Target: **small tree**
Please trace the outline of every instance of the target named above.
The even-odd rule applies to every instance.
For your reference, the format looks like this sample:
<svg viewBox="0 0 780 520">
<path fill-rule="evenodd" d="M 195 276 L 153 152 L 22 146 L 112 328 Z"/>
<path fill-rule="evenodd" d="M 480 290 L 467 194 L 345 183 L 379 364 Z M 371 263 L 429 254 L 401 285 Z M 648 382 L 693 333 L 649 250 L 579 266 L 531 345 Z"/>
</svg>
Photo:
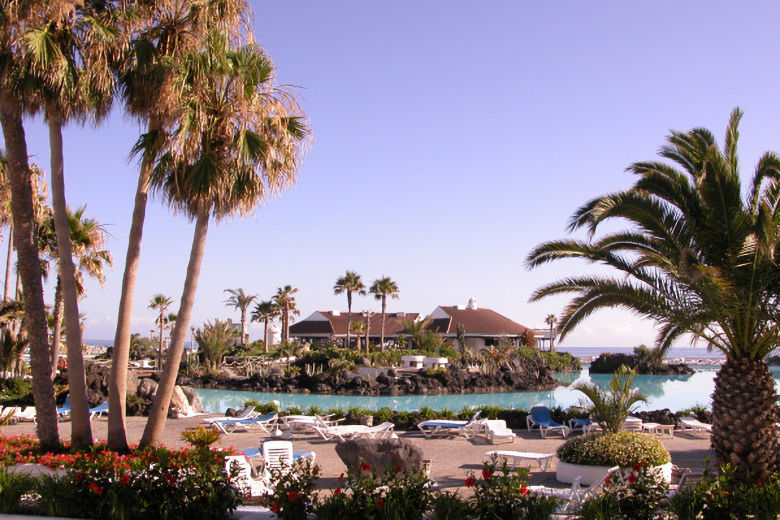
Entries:
<svg viewBox="0 0 780 520">
<path fill-rule="evenodd" d="M 233 325 L 228 322 L 217 319 L 212 322 L 206 322 L 202 329 L 198 329 L 195 333 L 195 339 L 198 344 L 199 350 L 202 357 L 202 362 L 211 370 L 216 370 L 225 354 L 231 349 L 235 347 L 239 339 L 239 333 Z"/>
<path fill-rule="evenodd" d="M 577 383 L 572 387 L 581 392 L 591 401 L 591 405 L 587 408 L 604 431 L 615 433 L 619 432 L 625 420 L 633 410 L 636 403 L 646 401 L 646 397 L 636 389 L 631 388 L 636 372 L 622 364 L 615 373 L 607 390 L 594 383 Z"/>
</svg>

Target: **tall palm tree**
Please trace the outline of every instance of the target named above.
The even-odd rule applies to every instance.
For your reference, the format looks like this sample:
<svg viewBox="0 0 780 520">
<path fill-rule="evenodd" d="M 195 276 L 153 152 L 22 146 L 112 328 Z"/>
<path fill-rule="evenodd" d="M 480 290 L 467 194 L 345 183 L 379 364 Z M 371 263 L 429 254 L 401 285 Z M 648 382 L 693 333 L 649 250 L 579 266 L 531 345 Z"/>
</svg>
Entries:
<svg viewBox="0 0 780 520">
<path fill-rule="evenodd" d="M 71 248 L 74 259 L 78 262 L 74 276 L 78 298 L 84 294 L 84 274 L 96 278 L 102 287 L 105 281 L 105 267 L 114 265 L 111 253 L 104 249 L 107 234 L 104 226 L 96 220 L 83 217 L 86 207 L 84 206 L 72 212 L 67 209 L 68 224 Z M 53 318 L 51 355 L 52 375 L 56 371 L 61 334 L 65 296 L 62 287 L 62 267 L 58 262 Z M 40 224 L 38 231 L 40 250 L 50 259 L 56 262 L 59 258 L 59 252 L 55 221 L 54 217 L 51 215 Z"/>
<path fill-rule="evenodd" d="M 671 133 L 659 154 L 668 161 L 635 162 L 627 169 L 638 177 L 631 189 L 595 198 L 576 211 L 570 223 L 570 229 L 586 228 L 593 237 L 601 223 L 621 219 L 630 222 L 632 228 L 587 241 L 559 240 L 541 244 L 528 254 L 527 263 L 531 267 L 562 258 L 581 258 L 614 268 L 620 276 L 574 276 L 543 286 L 531 296 L 534 301 L 550 295 L 574 293 L 558 325 L 562 338 L 596 309 L 620 306 L 661 324 L 656 346 L 665 350 L 681 335 L 688 334 L 723 352 L 728 358 L 717 376 L 713 396 L 713 448 L 719 461 L 733 463 L 739 476 L 765 478 L 776 468 L 777 438 L 774 380 L 763 359 L 778 343 L 778 296 L 780 292 L 780 270 L 777 265 L 780 218 L 780 158 L 768 151 L 758 161 L 747 195 L 743 198 L 737 155 L 738 127 L 742 114 L 737 108 L 731 114 L 723 148 L 719 149 L 712 134 L 703 128 Z"/>
<path fill-rule="evenodd" d="M 273 298 L 274 304 L 280 309 L 282 320 L 282 342 L 286 344 L 289 343 L 289 328 L 292 320 L 292 316 L 301 314 L 296 306 L 295 294 L 299 291 L 297 288 L 293 288 L 289 285 L 277 288 L 277 292 Z"/>
<path fill-rule="evenodd" d="M 280 308 L 272 301 L 263 301 L 256 304 L 251 316 L 252 321 L 263 321 L 264 325 L 264 352 L 268 354 L 269 330 L 269 324 L 273 322 L 276 318 L 280 316 Z"/>
<path fill-rule="evenodd" d="M 141 441 L 144 446 L 157 443 L 163 430 L 183 351 L 191 316 L 210 217 L 221 219 L 237 214 L 248 214 L 262 201 L 280 192 L 295 181 L 300 157 L 309 132 L 293 95 L 274 84 L 272 63 L 255 44 L 240 45 L 224 32 L 215 30 L 209 33 L 204 51 L 185 54 L 177 75 L 179 87 L 186 102 L 178 123 L 155 167 L 152 182 L 171 204 L 196 220 L 190 257 L 179 309 L 167 360 Z"/>
<path fill-rule="evenodd" d="M 228 292 L 231 296 L 225 300 L 225 304 L 231 306 L 235 309 L 239 309 L 241 314 L 241 335 L 240 344 L 242 348 L 245 348 L 248 341 L 247 322 L 247 311 L 252 302 L 256 300 L 259 296 L 252 294 L 253 295 L 245 294 L 242 288 L 236 289 L 226 289 L 222 292 Z"/>
<path fill-rule="evenodd" d="M 10 184 L 13 222 L 13 237 L 18 259 L 18 270 L 23 288 L 25 315 L 24 326 L 28 335 L 31 369 L 33 377 L 33 394 L 36 407 L 37 433 L 43 449 L 57 450 L 60 445 L 54 391 L 49 360 L 49 348 L 43 290 L 35 229 L 34 192 L 22 117 L 23 111 L 31 109 L 32 96 L 29 88 L 25 85 L 22 62 L 24 57 L 24 33 L 30 27 L 41 26 L 49 20 L 59 18 L 57 11 L 64 7 L 58 2 L 33 1 L 26 4 L 25 8 L 3 9 L 3 16 L 0 22 L 0 51 L 4 57 L 0 66 L 0 125 L 3 131 Z"/>
<path fill-rule="evenodd" d="M 109 392 L 110 408 L 108 430 L 108 445 L 115 450 L 124 451 L 128 449 L 125 415 L 125 403 L 134 295 L 139 262 L 146 206 L 153 168 L 161 153 L 166 134 L 185 105 L 175 84 L 178 57 L 206 46 L 206 33 L 210 28 L 219 27 L 239 34 L 246 31 L 249 12 L 245 0 L 158 0 L 153 2 L 133 3 L 134 16 L 127 16 L 128 23 L 124 30 L 131 34 L 130 53 L 118 71 L 120 89 L 127 113 L 146 124 L 146 133 L 140 137 L 133 150 L 142 156 L 129 234 L 118 314 Z"/>
<path fill-rule="evenodd" d="M 162 294 L 156 294 L 150 301 L 148 308 L 156 311 L 158 315 L 155 322 L 159 324 L 159 334 L 158 357 L 157 370 L 162 371 L 163 361 L 164 335 L 164 330 L 166 322 L 166 313 L 168 309 L 173 303 L 173 299 Z"/>
<path fill-rule="evenodd" d="M 347 328 L 347 332 L 345 348 L 349 348 L 351 343 L 350 337 L 352 298 L 353 293 L 357 293 L 361 295 L 366 295 L 365 287 L 360 276 L 356 272 L 347 270 L 344 276 L 338 278 L 333 288 L 336 295 L 346 293 L 348 306 Z"/>
<path fill-rule="evenodd" d="M 548 314 L 545 319 L 545 323 L 549 325 L 550 350 L 550 352 L 555 352 L 554 341 L 554 329 L 557 319 L 557 317 L 553 314 Z"/>
<path fill-rule="evenodd" d="M 374 281 L 370 287 L 369 291 L 375 296 L 375 299 L 381 301 L 381 321 L 380 344 L 380 348 L 384 353 L 385 347 L 385 330 L 386 310 L 387 298 L 389 297 L 395 299 L 399 298 L 399 287 L 391 278 L 384 276 Z"/>
</svg>

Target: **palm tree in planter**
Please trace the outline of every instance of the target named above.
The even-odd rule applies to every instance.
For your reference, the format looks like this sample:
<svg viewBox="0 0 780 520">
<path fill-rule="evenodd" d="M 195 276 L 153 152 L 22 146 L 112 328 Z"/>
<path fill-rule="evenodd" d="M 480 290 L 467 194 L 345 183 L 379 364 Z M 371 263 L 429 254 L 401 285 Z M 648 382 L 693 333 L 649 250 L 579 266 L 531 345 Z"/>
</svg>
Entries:
<svg viewBox="0 0 780 520">
<path fill-rule="evenodd" d="M 550 352 L 555 353 L 554 342 L 554 329 L 557 319 L 554 314 L 548 314 L 545 319 L 545 323 L 549 325 L 550 350 Z"/>
<path fill-rule="evenodd" d="M 780 159 L 770 151 L 760 157 L 745 197 L 743 196 L 737 151 L 738 127 L 742 114 L 737 108 L 731 114 L 723 148 L 719 149 L 712 134 L 702 127 L 686 132 L 672 132 L 659 153 L 666 161 L 635 162 L 627 169 L 638 177 L 630 189 L 594 198 L 576 211 L 570 222 L 570 230 L 586 228 L 591 240 L 556 240 L 539 245 L 528 254 L 527 265 L 533 267 L 563 258 L 580 258 L 616 269 L 618 277 L 581 275 L 563 279 L 537 289 L 531 297 L 532 302 L 551 295 L 574 293 L 558 324 L 561 339 L 594 311 L 607 307 L 623 307 L 661 324 L 656 347 L 665 350 L 680 336 L 689 334 L 726 354 L 727 360 L 716 377 L 713 405 L 712 446 L 719 461 L 734 465 L 739 478 L 766 478 L 777 468 L 776 397 L 774 380 L 763 359 L 778 343 L 778 296 L 780 292 L 780 270 L 777 263 L 780 234 Z M 598 239 L 593 238 L 600 225 L 618 219 L 632 224 L 626 231 L 613 231 Z"/>
<path fill-rule="evenodd" d="M 242 348 L 246 348 L 248 338 L 247 325 L 247 312 L 250 305 L 256 300 L 258 296 L 244 293 L 242 288 L 236 289 L 226 289 L 222 292 L 227 292 L 231 295 L 225 300 L 225 304 L 239 310 L 241 314 L 241 336 L 240 345 Z"/>
<path fill-rule="evenodd" d="M 346 293 L 348 306 L 347 327 L 347 332 L 345 348 L 350 348 L 351 319 L 352 297 L 354 292 L 361 295 L 366 295 L 365 286 L 361 279 L 360 275 L 353 271 L 346 271 L 345 275 L 338 278 L 333 288 L 336 295 Z"/>
<path fill-rule="evenodd" d="M 294 96 L 274 83 L 272 61 L 254 44 L 240 45 L 225 32 L 214 30 L 209 33 L 204 51 L 184 54 L 177 77 L 184 103 L 177 126 L 166 141 L 164 153 L 159 157 L 152 176 L 152 185 L 162 193 L 173 207 L 186 213 L 195 220 L 193 241 L 179 309 L 166 362 L 140 444 L 144 446 L 156 444 L 163 430 L 183 353 L 204 252 L 209 220 L 213 217 L 219 220 L 238 214 L 250 214 L 259 203 L 283 190 L 295 181 L 300 158 L 309 132 Z"/>
<path fill-rule="evenodd" d="M 391 278 L 384 276 L 374 281 L 370 287 L 369 291 L 375 296 L 375 299 L 381 301 L 381 319 L 380 342 L 381 351 L 385 351 L 385 328 L 386 312 L 387 298 L 389 297 L 395 299 L 399 298 L 399 287 Z"/>
<path fill-rule="evenodd" d="M 610 381 L 608 389 L 601 388 L 598 384 L 581 382 L 572 386 L 572 388 L 581 392 L 590 400 L 591 404 L 587 410 L 605 432 L 618 433 L 626 419 L 632 412 L 635 404 L 639 402 L 646 402 L 646 397 L 637 390 L 631 388 L 636 372 L 621 364 Z"/>
<path fill-rule="evenodd" d="M 251 320 L 259 322 L 263 320 L 264 326 L 264 352 L 269 353 L 268 343 L 269 339 L 269 324 L 281 315 L 281 309 L 272 301 L 263 301 L 256 304 L 251 316 Z"/>
</svg>

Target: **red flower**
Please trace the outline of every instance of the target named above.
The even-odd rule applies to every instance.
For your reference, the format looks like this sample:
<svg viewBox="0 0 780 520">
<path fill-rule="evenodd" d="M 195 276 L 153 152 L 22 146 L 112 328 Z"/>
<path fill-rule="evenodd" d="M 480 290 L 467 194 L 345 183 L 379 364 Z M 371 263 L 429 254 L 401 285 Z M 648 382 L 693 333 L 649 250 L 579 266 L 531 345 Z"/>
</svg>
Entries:
<svg viewBox="0 0 780 520">
<path fill-rule="evenodd" d="M 341 473 L 337 480 L 340 482 L 344 481 L 345 475 L 344 473 Z"/>
<path fill-rule="evenodd" d="M 292 490 L 294 491 L 289 491 L 287 494 L 288 499 L 291 501 L 295 501 L 299 498 L 300 494 L 299 492 Z"/>
<path fill-rule="evenodd" d="M 339 487 L 337 487 L 334 491 L 334 496 L 337 496 L 341 494 L 342 492 L 341 488 Z"/>
<path fill-rule="evenodd" d="M 605 478 L 604 482 L 608 485 L 612 483 L 611 475 L 609 475 Z"/>
<path fill-rule="evenodd" d="M 757 480 L 756 483 L 756 487 L 759 489 L 761 489 L 763 486 L 761 481 L 759 480 Z"/>
<path fill-rule="evenodd" d="M 472 477 L 468 477 L 465 481 L 465 486 L 468 487 L 473 487 L 475 484 L 475 482 L 473 478 Z"/>
<path fill-rule="evenodd" d="M 522 485 L 520 491 L 523 496 L 527 496 L 529 491 L 528 492 L 528 488 L 524 485 Z"/>
<path fill-rule="evenodd" d="M 397 473 L 401 473 L 403 471 L 403 467 L 401 465 L 397 465 L 395 468 L 395 472 Z"/>
<path fill-rule="evenodd" d="M 642 467 L 642 463 L 641 462 L 637 462 L 632 465 L 632 470 L 636 472 L 640 471 Z"/>
<path fill-rule="evenodd" d="M 491 478 L 492 474 L 491 470 L 488 468 L 484 468 L 482 471 L 482 476 L 484 480 L 487 480 Z"/>
<path fill-rule="evenodd" d="M 84 479 L 85 475 L 83 472 L 77 472 L 74 477 L 76 479 L 74 480 L 80 481 Z"/>
<path fill-rule="evenodd" d="M 94 483 L 89 483 L 88 485 L 88 489 L 92 492 L 100 496 L 103 492 L 103 490 L 98 484 Z"/>
<path fill-rule="evenodd" d="M 360 466 L 360 470 L 365 472 L 366 471 L 370 471 L 371 468 L 369 464 L 365 462 L 361 462 Z"/>
<path fill-rule="evenodd" d="M 121 484 L 125 484 L 125 485 L 129 483 L 130 479 L 129 475 L 125 475 L 122 475 L 120 479 Z"/>
<path fill-rule="evenodd" d="M 378 509 L 382 509 L 384 506 L 384 500 L 383 498 L 379 498 L 377 501 L 377 505 L 376 503 Z"/>
<path fill-rule="evenodd" d="M 272 512 L 276 514 L 277 513 L 280 511 L 280 507 L 279 506 L 277 502 L 273 503 L 270 509 Z"/>
<path fill-rule="evenodd" d="M 632 473 L 633 474 L 629 474 L 627 478 L 628 482 L 631 484 L 635 483 L 637 481 L 637 477 Z"/>
</svg>

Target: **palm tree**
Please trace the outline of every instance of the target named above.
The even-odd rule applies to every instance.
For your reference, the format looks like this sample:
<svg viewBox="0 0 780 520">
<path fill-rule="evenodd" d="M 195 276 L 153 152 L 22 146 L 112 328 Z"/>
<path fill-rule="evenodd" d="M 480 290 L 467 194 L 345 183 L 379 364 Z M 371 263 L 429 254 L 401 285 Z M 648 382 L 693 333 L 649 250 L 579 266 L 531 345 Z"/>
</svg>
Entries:
<svg viewBox="0 0 780 520">
<path fill-rule="evenodd" d="M 381 301 L 381 321 L 380 344 L 380 348 L 384 353 L 385 347 L 385 329 L 386 309 L 387 299 L 388 297 L 396 299 L 399 297 L 399 288 L 396 282 L 386 276 L 384 276 L 374 281 L 369 290 L 374 295 L 376 299 Z"/>
<path fill-rule="evenodd" d="M 264 352 L 268 354 L 269 328 L 269 324 L 273 322 L 276 318 L 280 316 L 280 308 L 272 301 L 263 301 L 256 304 L 251 317 L 252 321 L 264 321 Z"/>
<path fill-rule="evenodd" d="M 165 314 L 168 309 L 173 303 L 173 299 L 162 294 L 156 294 L 150 301 L 148 308 L 156 311 L 158 315 L 155 321 L 159 326 L 158 364 L 157 365 L 157 370 L 161 372 L 163 364 L 164 330 L 165 324 Z"/>
<path fill-rule="evenodd" d="M 23 287 L 25 315 L 25 326 L 28 335 L 31 369 L 33 377 L 33 394 L 36 407 L 37 433 L 42 449 L 55 450 L 60 446 L 54 390 L 49 359 L 49 348 L 43 290 L 35 230 L 34 191 L 22 118 L 23 110 L 30 110 L 31 92 L 24 84 L 22 70 L 24 33 L 30 27 L 43 25 L 49 19 L 58 18 L 54 12 L 62 7 L 59 2 L 32 2 L 23 9 L 4 9 L 0 35 L 0 44 L 4 57 L 0 72 L 0 125 L 3 131 L 10 184 L 13 222 L 13 237 L 18 259 L 18 270 Z"/>
<path fill-rule="evenodd" d="M 366 353 L 369 353 L 370 344 L 369 340 L 370 336 L 370 319 L 374 313 L 370 311 L 363 311 L 364 321 L 364 331 L 365 337 Z"/>
<path fill-rule="evenodd" d="M 228 322 L 216 319 L 214 322 L 206 322 L 202 329 L 198 329 L 195 333 L 195 339 L 198 344 L 198 351 L 203 356 L 205 365 L 211 370 L 216 370 L 219 366 L 225 354 L 236 345 L 238 339 L 235 328 Z"/>
<path fill-rule="evenodd" d="M 289 343 L 289 328 L 292 320 L 292 316 L 299 315 L 300 313 L 296 306 L 296 301 L 294 295 L 298 292 L 298 288 L 293 288 L 289 285 L 277 288 L 277 292 L 273 298 L 273 302 L 281 312 L 282 322 L 282 342 L 285 344 Z"/>
<path fill-rule="evenodd" d="M 114 265 L 111 253 L 104 249 L 107 234 L 104 226 L 96 220 L 83 217 L 87 207 L 83 206 L 74 212 L 66 209 L 72 255 L 78 262 L 74 277 L 78 298 L 84 294 L 84 274 L 89 275 L 97 279 L 102 288 L 105 281 L 105 267 Z M 52 376 L 56 371 L 62 327 L 63 311 L 65 296 L 62 287 L 62 266 L 58 264 L 53 317 L 53 337 L 51 349 Z M 38 227 L 39 246 L 41 251 L 53 261 L 59 260 L 59 250 L 54 216 L 50 215 Z"/>
<path fill-rule="evenodd" d="M 237 289 L 226 289 L 222 292 L 227 292 L 232 295 L 225 301 L 225 304 L 231 306 L 235 309 L 239 309 L 241 313 L 241 339 L 240 341 L 241 347 L 245 348 L 248 340 L 247 324 L 246 322 L 248 307 L 259 297 L 256 295 L 246 295 L 241 287 Z"/>
<path fill-rule="evenodd" d="M 570 277 L 541 287 L 532 296 L 533 302 L 550 295 L 571 293 L 575 295 L 558 323 L 561 339 L 598 308 L 620 306 L 661 324 L 656 347 L 666 349 L 681 335 L 688 334 L 723 352 L 727 358 L 717 377 L 713 397 L 713 448 L 719 461 L 733 463 L 739 475 L 766 478 L 776 467 L 777 446 L 774 380 L 763 359 L 778 343 L 778 296 L 780 292 L 780 270 L 777 265 L 780 213 L 780 158 L 768 151 L 758 161 L 747 197 L 743 198 L 737 156 L 738 126 L 742 113 L 737 108 L 731 114 L 722 151 L 709 131 L 700 127 L 684 133 L 672 132 L 659 154 L 673 164 L 660 161 L 637 162 L 628 169 L 639 177 L 630 189 L 596 198 L 583 205 L 571 219 L 570 229 L 587 228 L 592 238 L 601 223 L 623 218 L 633 224 L 629 230 L 613 232 L 596 241 L 558 240 L 539 245 L 527 256 L 527 264 L 531 267 L 562 258 L 581 258 L 609 266 L 620 273 L 619 277 L 593 276 Z"/>
<path fill-rule="evenodd" d="M 362 350 L 362 343 L 361 334 L 366 330 L 365 326 L 365 322 L 362 321 L 350 322 L 349 330 L 355 334 L 356 340 L 356 350 L 359 354 Z"/>
<path fill-rule="evenodd" d="M 348 306 L 347 334 L 345 348 L 349 348 L 351 343 L 350 339 L 351 313 L 352 303 L 352 294 L 355 293 L 362 295 L 366 295 L 365 286 L 361 280 L 360 275 L 353 271 L 346 271 L 345 275 L 337 279 L 333 289 L 335 295 L 346 293 Z"/>
<path fill-rule="evenodd" d="M 127 113 L 146 124 L 147 130 L 139 139 L 133 150 L 142 156 L 128 241 L 114 344 L 114 355 L 110 374 L 109 397 L 110 406 L 108 432 L 108 444 L 113 450 L 124 451 L 128 449 L 125 420 L 125 402 L 134 296 L 146 206 L 153 168 L 160 155 L 167 133 L 184 106 L 180 96 L 181 90 L 175 86 L 178 57 L 204 47 L 206 43 L 206 32 L 212 27 L 220 27 L 238 34 L 246 30 L 249 11 L 244 0 L 221 1 L 217 0 L 160 0 L 153 2 L 132 4 L 134 16 L 129 16 L 125 31 L 132 34 L 131 52 L 118 72 L 121 92 Z"/>
<path fill-rule="evenodd" d="M 645 396 L 636 389 L 631 388 L 636 372 L 622 364 L 611 378 L 608 389 L 604 389 L 593 383 L 578 382 L 572 388 L 583 393 L 591 402 L 588 412 L 595 417 L 599 425 L 604 431 L 618 433 L 626 419 L 632 412 L 635 404 L 639 402 L 646 402 Z"/>
<path fill-rule="evenodd" d="M 550 350 L 550 352 L 555 352 L 554 341 L 554 329 L 557 319 L 554 314 L 548 314 L 545 319 L 545 323 L 549 325 Z"/>
<path fill-rule="evenodd" d="M 209 33 L 205 50 L 184 55 L 177 78 L 185 104 L 180 118 L 155 166 L 152 183 L 174 207 L 185 212 L 195 220 L 195 231 L 176 325 L 173 331 L 168 357 L 141 441 L 142 446 L 156 444 L 163 430 L 181 359 L 191 316 L 210 217 L 221 219 L 237 214 L 248 214 L 262 201 L 280 192 L 295 181 L 300 156 L 309 132 L 293 95 L 274 84 L 272 63 L 254 43 L 236 47 L 228 34 L 216 30 Z"/>
</svg>

